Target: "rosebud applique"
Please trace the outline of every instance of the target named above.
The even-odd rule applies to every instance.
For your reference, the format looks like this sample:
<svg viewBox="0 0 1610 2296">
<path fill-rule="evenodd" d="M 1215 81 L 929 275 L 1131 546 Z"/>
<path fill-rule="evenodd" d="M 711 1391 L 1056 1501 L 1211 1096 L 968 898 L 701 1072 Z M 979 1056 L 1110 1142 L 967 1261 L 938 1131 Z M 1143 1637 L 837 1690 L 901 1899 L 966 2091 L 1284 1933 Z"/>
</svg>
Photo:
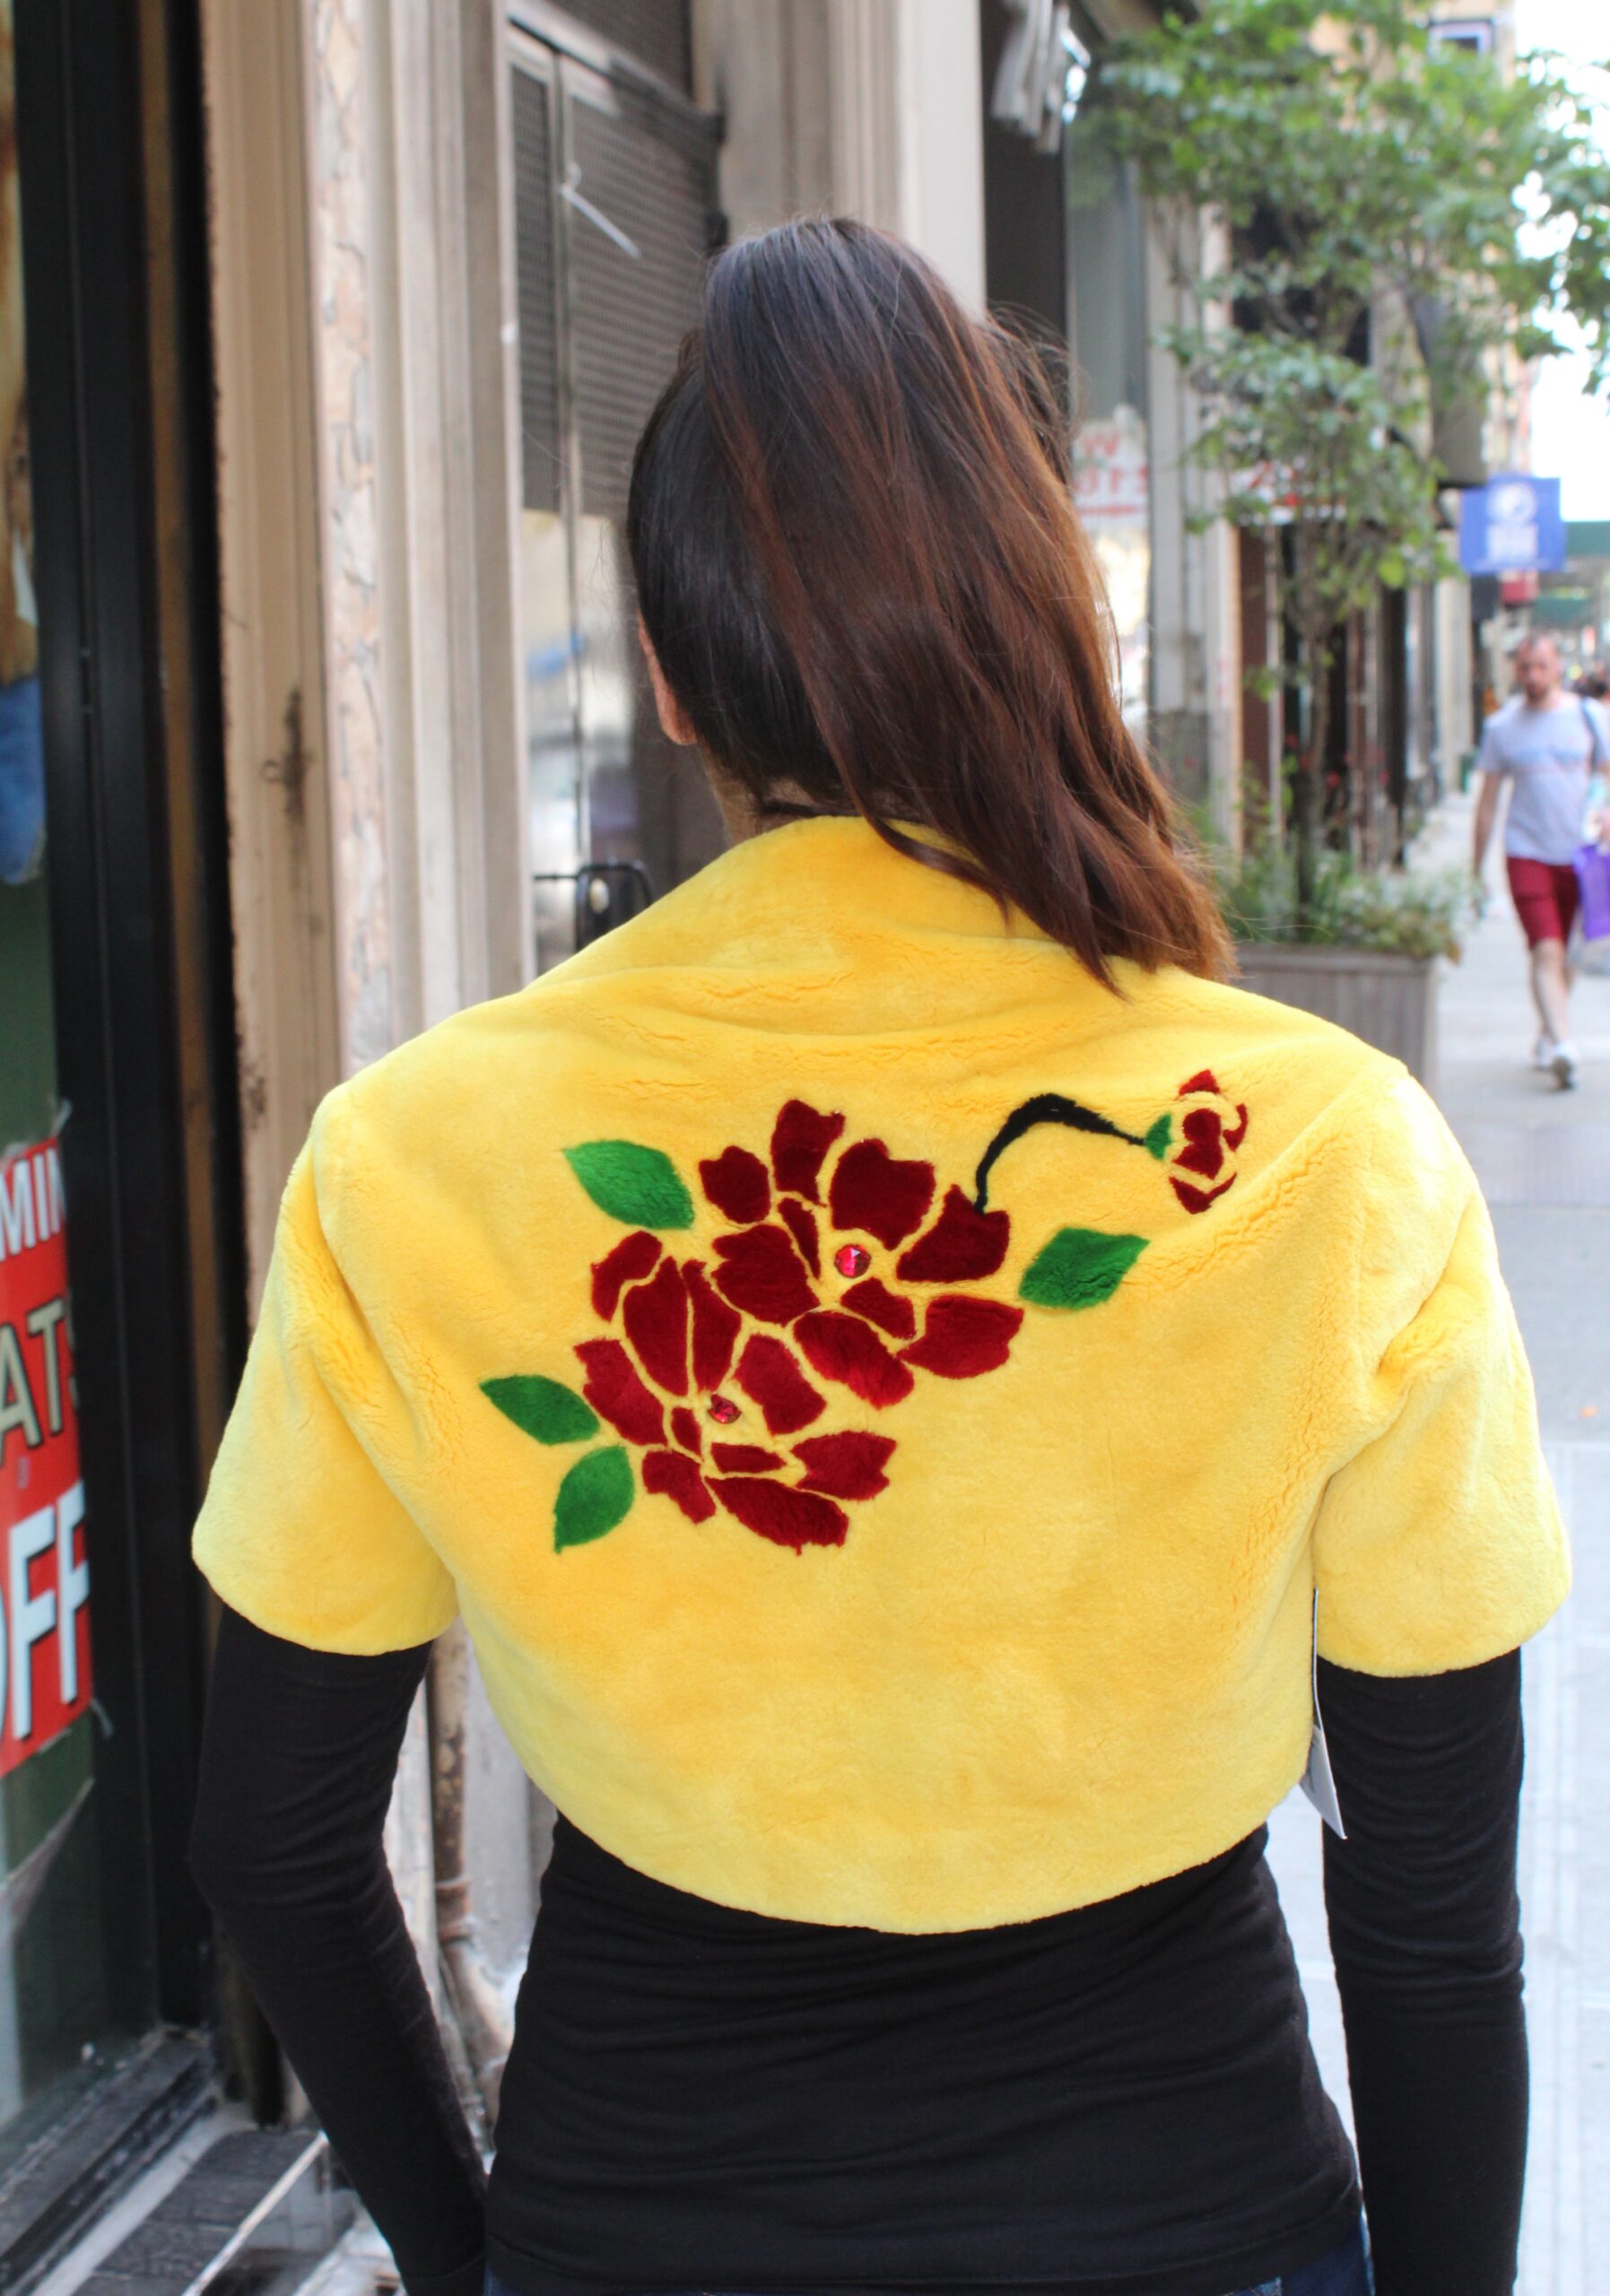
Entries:
<svg viewBox="0 0 1610 2296">
<path fill-rule="evenodd" d="M 599 1210 L 629 1230 L 590 1268 L 590 1306 L 604 1329 L 575 1344 L 580 1391 L 544 1373 L 487 1378 L 482 1391 L 502 1414 L 539 1444 L 588 1444 L 560 1482 L 553 1528 L 557 1549 L 587 1544 L 614 1529 L 631 1510 L 639 1490 L 668 1500 L 695 1526 L 724 1514 L 766 1541 L 796 1551 L 844 1544 L 853 1507 L 873 1501 L 898 1471 L 896 1434 L 844 1422 L 897 1413 L 921 1378 L 970 1381 L 1005 1367 L 1027 1309 L 1088 1309 L 1111 1298 L 1147 1247 L 1148 1238 L 1071 1225 L 1058 1229 L 1026 1261 L 1011 1300 L 971 1288 L 998 1279 L 1012 1250 L 1012 1215 L 989 1197 L 1002 1159 L 1031 1129 L 1054 1125 L 1145 1152 L 1188 1213 L 1203 1213 L 1231 1186 L 1249 1116 L 1204 1068 L 1183 1083 L 1171 1109 L 1136 1132 L 1062 1094 L 1038 1094 L 1012 1111 L 986 1146 L 970 1192 L 875 1136 L 844 1139 L 848 1118 L 791 1099 L 778 1113 L 766 1152 L 733 1144 L 697 1163 L 701 1205 L 665 1152 L 624 1140 L 588 1142 L 564 1152 L 578 1182 Z"/>
<path fill-rule="evenodd" d="M 1246 1135 L 1249 1118 L 1246 1105 L 1231 1102 L 1211 1071 L 1204 1069 L 1180 1086 L 1178 1098 L 1184 1109 L 1179 1119 L 1180 1144 L 1171 1159 L 1171 1182 L 1176 1196 L 1189 1213 L 1201 1213 L 1230 1188 L 1236 1176 L 1232 1160 Z"/>
</svg>

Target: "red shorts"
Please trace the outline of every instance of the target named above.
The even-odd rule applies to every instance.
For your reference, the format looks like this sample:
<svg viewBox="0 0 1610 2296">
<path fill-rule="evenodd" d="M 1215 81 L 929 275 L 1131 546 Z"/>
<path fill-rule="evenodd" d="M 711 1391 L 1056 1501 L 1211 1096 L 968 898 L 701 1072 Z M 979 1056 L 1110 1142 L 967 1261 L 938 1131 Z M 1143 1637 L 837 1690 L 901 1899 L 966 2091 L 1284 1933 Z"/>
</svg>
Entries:
<svg viewBox="0 0 1610 2296">
<path fill-rule="evenodd" d="M 1549 940 L 1567 943 L 1579 908 L 1580 890 L 1574 865 L 1554 865 L 1527 857 L 1507 857 L 1506 866 L 1512 900 L 1529 948 Z"/>
</svg>

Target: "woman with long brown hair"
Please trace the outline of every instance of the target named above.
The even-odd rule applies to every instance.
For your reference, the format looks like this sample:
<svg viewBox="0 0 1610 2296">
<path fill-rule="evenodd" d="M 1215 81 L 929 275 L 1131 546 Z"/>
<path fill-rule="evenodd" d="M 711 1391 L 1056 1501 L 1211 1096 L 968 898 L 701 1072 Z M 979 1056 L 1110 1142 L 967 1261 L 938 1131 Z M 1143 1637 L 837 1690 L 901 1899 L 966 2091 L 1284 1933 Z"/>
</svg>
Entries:
<svg viewBox="0 0 1610 2296">
<path fill-rule="evenodd" d="M 1513 2281 L 1527 2109 L 1514 1882 L 1520 1645 L 1562 1599 L 1568 1572 L 1524 1361 L 1475 1183 L 1432 1107 L 1398 1066 L 1329 1026 L 1219 985 L 1226 944 L 1161 785 L 1123 726 L 1100 585 L 1072 509 L 1055 401 L 1012 338 L 966 316 L 912 250 L 851 222 L 806 222 L 730 248 L 636 457 L 629 525 L 647 656 L 665 731 L 700 749 L 734 842 L 701 875 L 522 994 L 448 1022 L 332 1094 L 290 1182 L 261 1324 L 196 1542 L 223 1605 L 196 1833 L 197 1871 L 413 2296 L 605 2296 L 605 2292 L 1057 2289 L 1071 2296 L 1362 2296 L 1367 2212 L 1379 2296 L 1499 2296 Z M 396 1747 L 433 1639 L 461 1612 L 503 1726 L 560 1813 L 484 2188 L 379 1847 Z M 1312 1761 L 1340 1802 L 1325 1862 L 1359 2155 L 1320 2084 L 1264 1847 L 1264 1820 Z"/>
</svg>

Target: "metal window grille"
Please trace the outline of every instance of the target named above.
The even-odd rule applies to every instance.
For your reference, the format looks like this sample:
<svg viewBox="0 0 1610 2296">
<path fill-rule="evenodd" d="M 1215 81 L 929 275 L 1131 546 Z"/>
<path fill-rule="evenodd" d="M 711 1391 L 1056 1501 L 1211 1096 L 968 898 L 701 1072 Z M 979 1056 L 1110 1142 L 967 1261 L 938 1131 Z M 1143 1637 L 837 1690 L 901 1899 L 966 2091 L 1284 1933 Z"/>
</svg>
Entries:
<svg viewBox="0 0 1610 2296">
<path fill-rule="evenodd" d="M 571 215 L 576 413 L 579 437 L 583 511 L 623 518 L 631 460 L 637 439 L 670 372 L 681 338 L 695 314 L 708 241 L 710 194 L 708 155 L 657 129 L 652 106 L 630 90 L 615 88 L 610 108 L 573 100 L 571 181 L 594 211 L 614 227 L 614 238 L 579 207 Z"/>
<path fill-rule="evenodd" d="M 523 499 L 527 509 L 556 510 L 561 498 L 557 326 L 553 231 L 553 144 L 551 85 L 527 72 L 515 72 L 512 108 L 516 220 Z"/>
<path fill-rule="evenodd" d="M 676 88 L 692 92 L 691 7 L 686 0 L 561 0 L 565 13 L 638 60 Z"/>
</svg>

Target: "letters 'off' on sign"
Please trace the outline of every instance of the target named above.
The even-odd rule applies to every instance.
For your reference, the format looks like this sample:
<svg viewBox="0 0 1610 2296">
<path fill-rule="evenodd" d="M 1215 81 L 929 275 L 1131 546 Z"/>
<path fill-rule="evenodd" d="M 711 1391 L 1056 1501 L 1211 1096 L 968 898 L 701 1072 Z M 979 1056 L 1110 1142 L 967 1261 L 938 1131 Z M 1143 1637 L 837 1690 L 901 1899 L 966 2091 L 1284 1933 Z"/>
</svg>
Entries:
<svg viewBox="0 0 1610 2296">
<path fill-rule="evenodd" d="M 89 1704 L 91 1692 L 83 1485 L 80 1474 L 61 1171 L 57 1144 L 53 1140 L 15 1152 L 0 1161 L 0 1775 L 15 1768 L 52 1742 Z"/>
</svg>

